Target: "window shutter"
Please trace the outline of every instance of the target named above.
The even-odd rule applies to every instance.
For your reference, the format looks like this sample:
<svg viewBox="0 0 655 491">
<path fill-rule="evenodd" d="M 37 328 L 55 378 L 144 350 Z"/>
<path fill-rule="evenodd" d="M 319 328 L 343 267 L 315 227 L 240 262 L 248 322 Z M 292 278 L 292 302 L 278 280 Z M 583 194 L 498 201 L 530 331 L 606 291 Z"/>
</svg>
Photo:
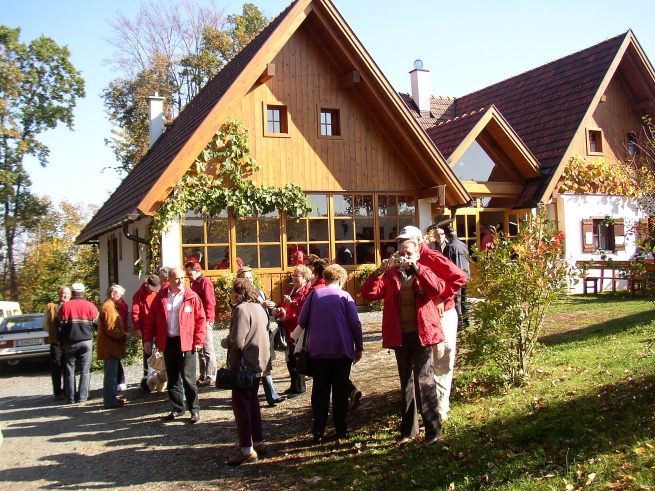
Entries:
<svg viewBox="0 0 655 491">
<path fill-rule="evenodd" d="M 582 240 L 583 252 L 590 253 L 594 252 L 593 235 L 593 219 L 582 219 Z M 590 243 L 587 242 L 587 238 L 591 239 Z"/>
<path fill-rule="evenodd" d="M 649 218 L 640 218 L 638 228 L 636 234 L 636 239 L 640 241 L 640 245 L 644 245 L 647 240 L 648 242 L 649 236 Z"/>
<path fill-rule="evenodd" d="M 625 229 L 624 218 L 615 218 L 614 221 L 614 243 L 616 251 L 625 251 Z M 619 239 L 617 238 L 622 237 Z"/>
</svg>

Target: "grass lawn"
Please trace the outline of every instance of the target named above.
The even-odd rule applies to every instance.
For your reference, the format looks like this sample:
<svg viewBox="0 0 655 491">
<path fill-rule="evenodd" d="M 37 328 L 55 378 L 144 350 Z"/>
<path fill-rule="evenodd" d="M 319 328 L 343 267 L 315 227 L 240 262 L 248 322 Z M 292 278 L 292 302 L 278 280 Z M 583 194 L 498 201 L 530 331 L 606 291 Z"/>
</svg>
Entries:
<svg viewBox="0 0 655 491">
<path fill-rule="evenodd" d="M 458 366 L 450 418 L 444 425 L 444 442 L 427 448 L 420 440 L 401 447 L 398 443 L 397 389 L 381 400 L 376 415 L 357 427 L 353 436 L 341 443 L 334 441 L 325 445 L 300 449 L 292 458 L 278 460 L 273 465 L 281 472 L 271 489 L 396 489 L 475 490 L 483 488 L 503 490 L 655 489 L 655 350 L 654 305 L 642 298 L 632 299 L 623 294 L 603 294 L 596 296 L 572 297 L 551 309 L 534 363 L 534 375 L 523 388 L 505 388 L 493 382 L 493 368 L 480 372 Z"/>
</svg>

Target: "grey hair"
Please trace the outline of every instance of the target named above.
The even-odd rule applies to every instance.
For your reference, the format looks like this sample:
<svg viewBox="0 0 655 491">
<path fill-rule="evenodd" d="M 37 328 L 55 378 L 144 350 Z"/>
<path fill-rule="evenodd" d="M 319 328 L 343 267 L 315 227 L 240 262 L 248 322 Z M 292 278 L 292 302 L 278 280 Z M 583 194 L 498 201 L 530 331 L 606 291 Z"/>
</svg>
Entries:
<svg viewBox="0 0 655 491">
<path fill-rule="evenodd" d="M 66 285 L 60 285 L 58 289 L 58 293 L 61 293 L 64 289 L 68 289 L 72 294 L 72 291 L 70 287 Z"/>
<path fill-rule="evenodd" d="M 117 284 L 113 284 L 108 288 L 107 293 L 107 297 L 111 297 L 113 293 L 117 293 L 122 296 L 124 295 L 125 291 L 125 289 L 121 286 Z"/>
<path fill-rule="evenodd" d="M 165 267 L 160 268 L 158 274 L 160 276 L 164 276 L 167 278 L 168 278 L 170 274 L 171 268 L 167 266 L 163 266 Z"/>
</svg>

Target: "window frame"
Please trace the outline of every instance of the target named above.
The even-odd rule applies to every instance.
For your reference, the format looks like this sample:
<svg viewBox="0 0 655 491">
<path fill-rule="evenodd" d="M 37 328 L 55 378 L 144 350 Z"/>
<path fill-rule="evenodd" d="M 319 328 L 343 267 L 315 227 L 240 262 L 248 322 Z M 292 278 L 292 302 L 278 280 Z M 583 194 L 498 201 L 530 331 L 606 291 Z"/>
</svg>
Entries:
<svg viewBox="0 0 655 491">
<path fill-rule="evenodd" d="M 586 138 L 586 149 L 588 155 L 593 155 L 597 156 L 604 155 L 604 149 L 605 147 L 603 131 L 601 128 L 592 127 L 588 127 L 585 132 Z M 592 150 L 591 145 L 591 135 L 596 135 L 596 150 Z M 598 145 L 600 145 L 600 150 L 598 150 Z"/>
<path fill-rule="evenodd" d="M 264 137 L 283 138 L 290 138 L 289 129 L 289 117 L 288 106 L 284 104 L 276 102 L 267 102 L 263 101 L 262 104 L 263 132 Z M 280 132 L 270 132 L 268 129 L 269 124 L 268 113 L 269 110 L 280 110 Z"/>
<path fill-rule="evenodd" d="M 639 145 L 638 140 L 638 134 L 633 131 L 627 131 L 626 134 L 626 158 L 631 160 L 639 157 L 640 153 Z M 631 153 L 631 146 L 634 149 Z"/>
<path fill-rule="evenodd" d="M 325 106 L 317 105 L 317 135 L 319 139 L 343 140 L 343 134 L 341 120 L 341 108 L 336 106 Z M 322 135 L 322 114 L 331 114 L 332 121 L 330 125 L 332 128 L 332 135 Z"/>
</svg>

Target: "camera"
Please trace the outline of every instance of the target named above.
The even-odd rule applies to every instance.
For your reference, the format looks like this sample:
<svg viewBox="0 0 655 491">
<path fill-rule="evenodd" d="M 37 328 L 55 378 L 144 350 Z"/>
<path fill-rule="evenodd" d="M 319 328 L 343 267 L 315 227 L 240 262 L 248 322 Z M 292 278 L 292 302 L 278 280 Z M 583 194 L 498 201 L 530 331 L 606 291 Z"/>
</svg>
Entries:
<svg viewBox="0 0 655 491">
<path fill-rule="evenodd" d="M 392 266 L 400 266 L 406 262 L 409 261 L 404 257 L 397 257 L 393 256 L 389 259 L 391 259 L 391 262 Z"/>
</svg>

